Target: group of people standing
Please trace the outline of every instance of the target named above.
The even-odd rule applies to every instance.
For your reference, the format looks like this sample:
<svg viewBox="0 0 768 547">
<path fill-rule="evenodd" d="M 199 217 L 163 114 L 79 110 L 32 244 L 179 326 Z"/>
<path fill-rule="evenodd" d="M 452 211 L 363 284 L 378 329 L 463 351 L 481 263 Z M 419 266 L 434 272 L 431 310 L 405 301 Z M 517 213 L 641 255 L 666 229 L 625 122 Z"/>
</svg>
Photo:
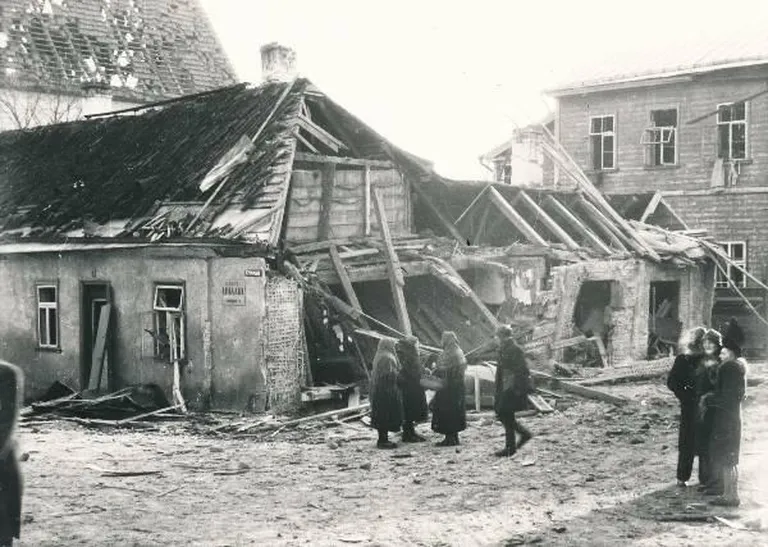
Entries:
<svg viewBox="0 0 768 547">
<path fill-rule="evenodd" d="M 682 487 L 686 486 L 691 477 L 694 458 L 698 457 L 698 469 L 699 489 L 709 495 L 718 496 L 710 502 L 715 505 L 738 506 L 740 502 L 738 491 L 738 469 L 741 438 L 741 405 L 745 397 L 747 364 L 741 356 L 743 333 L 734 319 L 731 319 L 723 335 L 717 330 L 698 327 L 687 333 L 682 344 L 682 353 L 676 358 L 666 384 L 679 400 L 681 407 L 677 472 L 677 484 Z"/>
<path fill-rule="evenodd" d="M 394 449 L 396 444 L 389 439 L 389 433 L 402 431 L 402 443 L 424 442 L 426 440 L 415 432 L 415 424 L 426 421 L 432 411 L 431 429 L 445 438 L 436 444 L 445 448 L 459 445 L 459 433 L 466 429 L 466 399 L 465 376 L 467 362 L 455 332 L 444 332 L 442 336 L 442 348 L 431 370 L 431 383 L 436 393 L 428 405 L 422 379 L 429 377 L 420 358 L 418 338 L 411 336 L 398 341 L 388 338 L 381 339 L 374 357 L 370 392 L 371 424 L 378 432 L 377 448 Z M 505 428 L 506 438 L 505 448 L 495 453 L 499 456 L 511 456 L 532 437 L 531 432 L 516 420 L 514 412 L 527 408 L 527 396 L 532 390 L 529 371 L 523 350 L 514 342 L 511 328 L 502 327 L 497 334 L 498 350 L 496 380 L 495 411 Z"/>
</svg>

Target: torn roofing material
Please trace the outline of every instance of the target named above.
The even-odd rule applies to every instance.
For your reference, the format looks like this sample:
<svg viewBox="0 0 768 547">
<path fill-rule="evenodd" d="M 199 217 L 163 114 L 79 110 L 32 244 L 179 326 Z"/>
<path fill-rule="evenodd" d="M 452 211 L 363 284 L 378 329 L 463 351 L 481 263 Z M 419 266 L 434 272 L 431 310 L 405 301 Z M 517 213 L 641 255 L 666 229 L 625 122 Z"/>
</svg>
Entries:
<svg viewBox="0 0 768 547">
<path fill-rule="evenodd" d="M 0 85 L 79 93 L 90 88 L 107 90 L 116 97 L 132 102 L 147 102 L 221 87 L 235 83 L 235 75 L 198 0 L 145 0 L 141 2 L 125 0 L 80 0 L 58 1 L 0 0 Z"/>
</svg>

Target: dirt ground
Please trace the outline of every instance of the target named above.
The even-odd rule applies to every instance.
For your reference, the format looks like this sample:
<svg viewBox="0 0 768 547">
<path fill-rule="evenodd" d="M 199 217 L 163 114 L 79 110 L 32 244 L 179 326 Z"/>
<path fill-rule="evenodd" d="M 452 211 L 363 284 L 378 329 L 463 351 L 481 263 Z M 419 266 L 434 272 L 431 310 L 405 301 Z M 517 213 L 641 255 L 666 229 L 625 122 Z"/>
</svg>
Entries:
<svg viewBox="0 0 768 547">
<path fill-rule="evenodd" d="M 317 428 L 279 434 L 265 441 L 214 438 L 191 434 L 178 424 L 163 425 L 161 432 L 99 431 L 60 421 L 21 426 L 20 448 L 30 456 L 22 465 L 26 485 L 21 546 L 99 545 L 231 545 L 415 545 L 432 546 L 513 545 L 768 546 L 768 532 L 735 530 L 717 522 L 666 522 L 669 515 L 718 514 L 743 524 L 768 526 L 768 475 L 763 471 L 768 447 L 768 382 L 750 389 L 746 405 L 741 474 L 742 508 L 712 511 L 694 488 L 679 489 L 674 485 L 677 407 L 661 380 L 652 382 L 605 388 L 632 398 L 635 404 L 622 408 L 580 399 L 562 399 L 557 413 L 524 419 L 538 436 L 513 459 L 496 459 L 491 453 L 502 445 L 502 427 L 487 413 L 473 414 L 459 449 L 434 447 L 436 437 L 425 424 L 419 429 L 434 442 L 403 446 L 391 452 L 374 449 L 375 433 L 359 423 L 327 429 Z M 155 475 L 132 477 L 103 477 L 103 470 L 160 471 Z"/>
</svg>

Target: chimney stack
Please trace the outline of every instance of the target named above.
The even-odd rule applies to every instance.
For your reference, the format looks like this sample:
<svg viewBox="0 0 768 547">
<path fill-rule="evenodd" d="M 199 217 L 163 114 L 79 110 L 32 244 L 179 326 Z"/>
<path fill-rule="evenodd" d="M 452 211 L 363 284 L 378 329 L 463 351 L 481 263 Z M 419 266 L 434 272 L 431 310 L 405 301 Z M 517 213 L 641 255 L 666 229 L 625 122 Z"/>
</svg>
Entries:
<svg viewBox="0 0 768 547">
<path fill-rule="evenodd" d="M 296 53 L 292 48 L 274 42 L 261 46 L 262 73 L 264 82 L 287 82 L 293 80 L 297 74 L 297 66 Z"/>
</svg>

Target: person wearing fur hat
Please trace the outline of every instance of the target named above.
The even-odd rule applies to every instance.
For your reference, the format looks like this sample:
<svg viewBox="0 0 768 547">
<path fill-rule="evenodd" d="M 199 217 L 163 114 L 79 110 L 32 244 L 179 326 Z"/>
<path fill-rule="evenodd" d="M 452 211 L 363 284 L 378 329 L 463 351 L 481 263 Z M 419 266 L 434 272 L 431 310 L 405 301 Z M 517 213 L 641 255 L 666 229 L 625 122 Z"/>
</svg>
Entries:
<svg viewBox="0 0 768 547">
<path fill-rule="evenodd" d="M 675 359 L 667 380 L 667 386 L 674 394 L 680 403 L 680 420 L 678 442 L 677 480 L 678 486 L 685 487 L 691 476 L 696 452 L 696 435 L 698 402 L 696 386 L 696 369 L 704 352 L 702 342 L 707 330 L 703 327 L 698 327 L 686 333 L 681 340 L 680 346 L 682 351 Z M 702 473 L 702 467 L 700 463 L 699 468 L 699 482 L 705 482 Z"/>
<path fill-rule="evenodd" d="M 437 360 L 435 375 L 444 382 L 443 387 L 437 391 L 431 403 L 432 413 L 432 430 L 445 436 L 444 440 L 437 443 L 438 446 L 447 447 L 459 445 L 459 432 L 466 430 L 465 375 L 467 364 L 465 356 L 459 345 L 458 338 L 454 332 L 447 331 L 442 334 L 442 351 Z"/>
<path fill-rule="evenodd" d="M 707 405 L 714 409 L 714 418 L 710 443 L 711 443 L 710 453 L 712 466 L 718 476 L 722 477 L 722 496 L 710 502 L 715 505 L 734 507 L 740 504 L 738 489 L 738 469 L 741 438 L 741 405 L 745 397 L 747 364 L 741 357 L 741 349 L 735 337 L 725 337 L 721 354 L 721 364 L 719 368 L 714 392 L 707 400 Z"/>
<path fill-rule="evenodd" d="M 530 375 L 523 350 L 517 345 L 510 334 L 502 328 L 497 335 L 499 339 L 499 352 L 497 363 L 495 382 L 495 412 L 505 428 L 505 447 L 494 455 L 501 457 L 508 457 L 514 455 L 516 451 L 532 438 L 531 432 L 516 420 L 515 412 L 525 410 L 527 406 L 527 396 L 532 390 Z M 516 434 L 520 434 L 520 442 L 516 441 Z"/>
<path fill-rule="evenodd" d="M 695 374 L 696 396 L 698 402 L 697 425 L 695 434 L 697 454 L 699 462 L 699 476 L 700 482 L 699 489 L 716 493 L 721 487 L 721 479 L 716 473 L 711 464 L 710 453 L 710 441 L 715 409 L 706 405 L 706 400 L 714 390 L 717 374 L 717 370 L 720 363 L 719 358 L 722 342 L 722 335 L 714 329 L 708 329 L 705 333 L 702 340 L 703 355 L 699 359 Z"/>
<path fill-rule="evenodd" d="M 420 383 L 423 373 L 423 367 L 420 360 L 418 339 L 413 336 L 409 336 L 397 343 L 397 356 L 401 365 L 400 384 L 402 393 L 403 407 L 402 442 L 407 443 L 422 442 L 427 440 L 416 433 L 414 424 L 425 421 L 428 416 L 428 408 L 424 389 Z"/>
<path fill-rule="evenodd" d="M 403 419 L 402 395 L 399 383 L 400 365 L 396 353 L 396 343 L 394 339 L 382 338 L 379 342 L 373 363 L 371 379 L 370 397 L 371 415 L 371 424 L 378 432 L 378 438 L 377 447 L 384 449 L 396 448 L 396 444 L 390 441 L 388 437 L 389 432 L 396 432 L 400 430 Z"/>
</svg>

